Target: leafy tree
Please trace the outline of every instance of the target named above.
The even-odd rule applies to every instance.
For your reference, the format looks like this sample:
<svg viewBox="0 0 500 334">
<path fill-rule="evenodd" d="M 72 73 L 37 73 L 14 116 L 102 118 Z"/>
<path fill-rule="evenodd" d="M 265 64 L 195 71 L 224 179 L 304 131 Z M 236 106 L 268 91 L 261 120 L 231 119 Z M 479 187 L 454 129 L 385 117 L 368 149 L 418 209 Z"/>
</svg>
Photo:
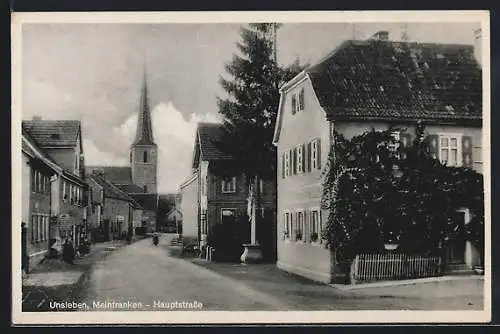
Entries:
<svg viewBox="0 0 500 334">
<path fill-rule="evenodd" d="M 224 67 L 232 79 L 220 78 L 220 84 L 227 94 L 227 98 L 218 98 L 219 113 L 223 116 L 223 128 L 224 136 L 218 144 L 219 148 L 233 157 L 235 161 L 231 168 L 226 168 L 224 173 L 229 174 L 244 172 L 249 190 L 248 196 L 251 209 L 249 213 L 252 222 L 259 218 L 254 214 L 260 206 L 260 194 L 258 185 L 261 179 L 266 180 L 272 180 L 276 185 L 276 150 L 272 143 L 280 96 L 279 91 L 280 85 L 289 80 L 299 72 L 296 66 L 285 69 L 279 67 L 276 60 L 275 41 L 275 34 L 280 25 L 275 23 L 255 23 L 241 29 L 241 35 L 242 41 L 237 43 L 240 54 L 234 54 L 232 61 Z"/>
<path fill-rule="evenodd" d="M 327 243 L 335 247 L 338 262 L 349 262 L 357 253 L 382 251 L 384 243 L 399 243 L 402 252 L 425 255 L 436 252 L 458 228 L 453 218 L 455 213 L 460 207 L 469 207 L 474 218 L 465 232 L 482 252 L 484 247 L 484 200 L 482 175 L 470 169 L 461 167 L 447 167 L 431 157 L 423 134 L 425 129 L 419 124 L 416 130 L 416 138 L 409 148 L 391 149 L 391 144 L 396 144 L 391 134 L 394 129 L 380 132 L 372 130 L 348 140 L 338 133 L 334 133 L 334 140 L 325 171 L 323 190 L 323 207 L 329 210 L 329 216 L 323 236 Z"/>
</svg>

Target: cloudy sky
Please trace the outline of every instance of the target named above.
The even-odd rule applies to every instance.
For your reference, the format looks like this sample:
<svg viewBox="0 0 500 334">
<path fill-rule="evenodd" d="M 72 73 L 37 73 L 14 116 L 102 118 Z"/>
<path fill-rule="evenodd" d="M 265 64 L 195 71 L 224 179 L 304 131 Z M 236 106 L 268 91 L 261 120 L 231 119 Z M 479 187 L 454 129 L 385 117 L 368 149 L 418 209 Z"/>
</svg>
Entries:
<svg viewBox="0 0 500 334">
<path fill-rule="evenodd" d="M 127 165 L 130 145 L 135 132 L 143 65 L 146 64 L 155 139 L 159 147 L 159 192 L 175 192 L 178 186 L 189 174 L 196 124 L 200 121 L 218 122 L 216 97 L 224 94 L 218 83 L 219 77 L 224 74 L 224 66 L 237 51 L 235 43 L 239 41 L 241 24 L 214 23 L 210 24 L 53 24 L 23 24 L 22 35 L 22 119 L 29 119 L 36 115 L 46 119 L 78 119 L 82 121 L 86 165 Z M 350 38 L 365 39 L 379 30 L 389 30 L 391 39 L 400 40 L 405 24 L 379 24 L 303 23 L 297 24 L 287 23 L 278 32 L 278 59 L 281 64 L 289 65 L 298 58 L 304 63 L 315 63 L 344 40 Z M 410 41 L 473 44 L 473 32 L 480 24 L 425 23 L 405 25 Z"/>
</svg>

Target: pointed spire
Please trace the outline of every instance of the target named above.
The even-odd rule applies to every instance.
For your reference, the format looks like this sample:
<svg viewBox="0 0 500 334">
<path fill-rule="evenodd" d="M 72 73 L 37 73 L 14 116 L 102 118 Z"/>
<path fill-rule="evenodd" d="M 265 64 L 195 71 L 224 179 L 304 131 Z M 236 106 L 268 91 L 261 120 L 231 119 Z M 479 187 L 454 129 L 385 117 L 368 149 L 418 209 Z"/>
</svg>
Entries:
<svg viewBox="0 0 500 334">
<path fill-rule="evenodd" d="M 136 136 L 133 144 L 136 145 L 154 145 L 154 144 L 151 115 L 149 104 L 148 96 L 147 81 L 146 64 L 144 62 L 143 77 L 143 83 L 140 100 L 139 111 L 137 126 Z"/>
</svg>

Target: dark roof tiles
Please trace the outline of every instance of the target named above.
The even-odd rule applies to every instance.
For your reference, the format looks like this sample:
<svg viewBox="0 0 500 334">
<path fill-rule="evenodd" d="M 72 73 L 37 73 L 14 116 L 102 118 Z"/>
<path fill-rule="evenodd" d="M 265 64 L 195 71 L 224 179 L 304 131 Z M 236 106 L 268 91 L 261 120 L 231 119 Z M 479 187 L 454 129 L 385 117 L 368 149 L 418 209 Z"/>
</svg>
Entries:
<svg viewBox="0 0 500 334">
<path fill-rule="evenodd" d="M 217 147 L 217 142 L 223 139 L 223 133 L 222 124 L 216 123 L 198 123 L 198 129 L 197 134 L 199 142 L 201 153 L 201 158 L 208 161 L 213 160 L 228 160 L 233 158 L 229 155 L 224 153 Z"/>
<path fill-rule="evenodd" d="M 86 171 L 87 169 L 88 174 L 99 173 L 103 175 L 105 179 L 115 184 L 122 184 L 124 185 L 133 184 L 132 179 L 131 168 L 127 166 L 86 166 Z"/>
<path fill-rule="evenodd" d="M 81 126 L 81 122 L 77 120 L 22 120 L 22 128 L 27 131 L 28 131 L 32 138 L 37 142 L 40 147 L 57 147 L 74 146 L 77 144 L 77 140 L 80 133 Z"/>
<path fill-rule="evenodd" d="M 461 119 L 482 120 L 482 88 L 481 69 L 474 58 L 472 45 L 428 44 L 369 40 L 367 41 L 347 41 L 318 64 L 306 70 L 310 77 L 318 99 L 330 119 L 369 119 L 374 118 L 423 119 L 456 120 Z"/>
</svg>

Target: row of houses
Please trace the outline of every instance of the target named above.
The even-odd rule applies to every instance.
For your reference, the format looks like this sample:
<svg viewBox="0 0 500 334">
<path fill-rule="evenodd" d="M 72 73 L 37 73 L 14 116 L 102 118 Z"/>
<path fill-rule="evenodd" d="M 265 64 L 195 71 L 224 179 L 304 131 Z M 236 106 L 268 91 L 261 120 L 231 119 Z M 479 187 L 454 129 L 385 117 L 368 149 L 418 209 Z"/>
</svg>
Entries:
<svg viewBox="0 0 500 334">
<path fill-rule="evenodd" d="M 372 129 L 386 130 L 391 127 L 408 129 L 398 137 L 402 140 L 411 141 L 417 122 L 423 122 L 433 156 L 448 165 L 468 167 L 483 173 L 482 140 L 482 83 L 480 31 L 476 31 L 476 45 L 434 44 L 389 40 L 388 32 L 379 32 L 367 40 L 347 40 L 315 65 L 309 67 L 281 87 L 279 109 L 273 141 L 277 149 L 277 188 L 265 180 L 261 185 L 264 198 L 263 206 L 273 218 L 257 237 L 257 241 L 266 239 L 266 233 L 272 236 L 267 252 L 279 268 L 315 280 L 329 283 L 335 280 L 339 272 L 333 250 L 326 247 L 320 236 L 328 213 L 321 208 L 322 175 L 335 131 L 349 139 Z M 194 243 L 202 247 L 207 245 L 207 236 L 216 225 L 240 212 L 246 212 L 246 188 L 242 174 L 229 177 L 218 176 L 217 170 L 223 169 L 232 159 L 218 150 L 215 144 L 220 137 L 221 125 L 201 123 L 198 127 L 195 143 L 191 177 L 181 185 L 185 243 Z M 458 270 L 470 269 L 481 261 L 477 250 L 467 239 L 450 240 L 447 251 L 448 263 Z M 457 216 L 462 227 L 471 219 L 466 207 L 463 214 Z M 275 194 L 278 201 L 271 200 Z"/>
<path fill-rule="evenodd" d="M 131 147 L 131 166 L 87 166 L 85 163 L 81 122 L 77 120 L 43 120 L 39 117 L 22 121 L 22 241 L 23 269 L 28 270 L 37 264 L 53 250 L 60 254 L 63 242 L 68 239 L 77 249 L 84 240 L 95 242 L 130 237 L 138 233 L 144 234 L 155 229 L 157 204 L 156 185 L 156 166 L 155 145 L 152 136 L 146 89 L 143 87 L 139 116 L 137 135 Z"/>
</svg>

